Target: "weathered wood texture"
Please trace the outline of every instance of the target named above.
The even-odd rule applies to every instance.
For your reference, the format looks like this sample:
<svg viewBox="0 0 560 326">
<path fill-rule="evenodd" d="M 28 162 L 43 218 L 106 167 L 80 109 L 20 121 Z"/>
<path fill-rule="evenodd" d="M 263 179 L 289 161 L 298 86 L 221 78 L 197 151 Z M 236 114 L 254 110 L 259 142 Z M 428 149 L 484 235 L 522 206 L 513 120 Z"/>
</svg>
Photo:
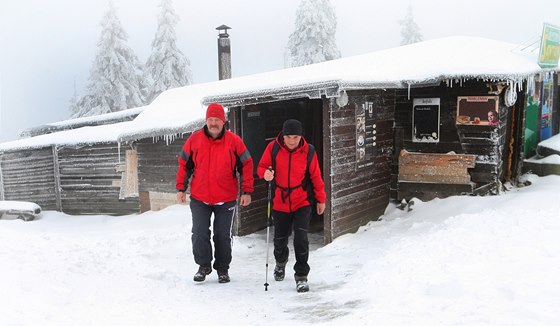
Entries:
<svg viewBox="0 0 560 326">
<path fill-rule="evenodd" d="M 28 201 L 36 203 L 44 210 L 56 210 L 57 206 L 54 175 L 53 156 L 52 148 L 50 147 L 27 150 L 8 151 L 0 154 L 1 184 L 1 189 L 3 189 L 3 200 L 13 200 Z"/>
<path fill-rule="evenodd" d="M 190 133 L 178 137 L 168 143 L 162 139 L 155 142 L 151 139 L 144 139 L 139 141 L 135 144 L 137 152 L 138 164 L 138 186 L 140 192 L 149 192 L 176 193 L 175 180 L 178 167 L 178 158 L 181 152 L 184 143 L 190 134 Z"/>
<path fill-rule="evenodd" d="M 476 194 L 494 194 L 498 192 L 501 184 L 500 179 L 503 175 L 503 157 L 507 157 L 504 147 L 508 122 L 510 118 L 506 107 L 502 104 L 504 96 L 500 97 L 499 113 L 500 117 L 500 123 L 498 127 L 482 125 L 456 125 L 457 101 L 457 96 L 489 96 L 487 82 L 479 81 L 468 81 L 460 85 L 454 84 L 452 88 L 444 84 L 432 87 L 411 88 L 409 98 L 408 90 L 396 90 L 395 119 L 395 131 L 394 135 L 395 153 L 393 157 L 391 192 L 391 198 L 398 199 L 416 197 L 422 199 L 432 199 L 437 192 L 437 197 L 441 198 L 465 193 L 464 189 L 459 189 L 455 187 L 437 188 L 424 187 L 422 191 L 416 190 L 411 192 L 409 183 L 400 187 L 398 176 L 399 172 L 399 159 L 398 154 L 403 149 L 410 152 L 425 153 L 443 153 L 453 152 L 457 154 L 471 154 L 476 156 L 475 167 L 469 170 L 470 178 L 475 185 L 472 191 Z M 414 98 L 440 98 L 440 141 L 436 143 L 412 143 L 412 102 Z M 442 185 L 447 183 L 441 181 Z"/>
<path fill-rule="evenodd" d="M 77 148 L 66 147 L 58 148 L 59 166 L 62 207 L 62 211 L 71 214 L 94 214 L 123 215 L 139 212 L 139 203 L 138 198 L 128 198 L 124 200 L 119 200 L 121 173 L 116 170 L 119 161 L 119 149 L 116 143 L 110 144 L 99 144 Z"/>
<path fill-rule="evenodd" d="M 475 167 L 475 155 L 459 154 L 454 154 L 448 153 L 444 154 L 422 153 L 412 153 L 402 149 L 399 159 L 399 182 L 407 181 L 412 182 L 443 183 L 441 184 L 468 184 L 472 180 L 467 169 Z"/>
<path fill-rule="evenodd" d="M 346 106 L 339 108 L 334 99 L 329 100 L 330 131 L 323 136 L 330 139 L 324 143 L 330 146 L 330 174 L 326 171 L 326 188 L 331 190 L 326 197 L 331 199 L 330 206 L 330 221 L 325 222 L 325 237 L 327 242 L 343 234 L 356 231 L 359 227 L 372 220 L 378 219 L 383 213 L 389 201 L 389 186 L 391 178 L 391 159 L 393 151 L 393 123 L 395 100 L 394 91 L 374 90 L 354 91 L 348 92 L 349 101 Z M 376 154 L 373 158 L 373 166 L 357 169 L 356 142 L 356 109 L 362 106 L 365 102 L 373 102 L 374 108 L 374 119 L 376 126 Z"/>
</svg>

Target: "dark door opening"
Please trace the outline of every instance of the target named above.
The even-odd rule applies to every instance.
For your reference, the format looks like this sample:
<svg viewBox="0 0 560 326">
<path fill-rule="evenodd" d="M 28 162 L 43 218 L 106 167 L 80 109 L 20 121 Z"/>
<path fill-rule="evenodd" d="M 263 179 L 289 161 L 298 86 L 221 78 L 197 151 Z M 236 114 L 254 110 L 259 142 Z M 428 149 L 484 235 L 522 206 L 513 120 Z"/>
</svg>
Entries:
<svg viewBox="0 0 560 326">
<path fill-rule="evenodd" d="M 242 136 L 255 162 L 255 168 L 268 143 L 276 138 L 281 131 L 283 122 L 288 119 L 296 119 L 302 122 L 304 136 L 307 141 L 315 146 L 316 152 L 322 172 L 323 170 L 323 105 L 322 100 L 302 99 L 292 100 L 245 106 L 242 110 L 241 121 Z M 312 216 L 310 228 L 312 232 L 319 232 L 323 230 L 323 216 L 318 216 L 313 208 L 314 215 Z"/>
</svg>

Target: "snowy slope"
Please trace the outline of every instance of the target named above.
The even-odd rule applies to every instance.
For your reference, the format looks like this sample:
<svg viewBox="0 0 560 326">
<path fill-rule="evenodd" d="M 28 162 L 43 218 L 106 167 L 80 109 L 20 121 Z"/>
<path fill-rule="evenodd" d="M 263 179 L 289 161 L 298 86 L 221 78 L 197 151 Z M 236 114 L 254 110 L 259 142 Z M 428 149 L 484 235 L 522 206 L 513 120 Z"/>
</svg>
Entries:
<svg viewBox="0 0 560 326">
<path fill-rule="evenodd" d="M 275 282 L 269 268 L 269 290 L 265 292 L 265 232 L 234 238 L 234 257 L 230 272 L 232 283 L 219 284 L 214 271 L 202 285 L 191 281 L 196 268 L 192 257 L 190 239 L 190 213 L 187 206 L 176 205 L 162 211 L 122 217 L 96 216 L 70 216 L 55 212 L 43 212 L 38 220 L 29 222 L 9 218 L 0 220 L 0 325 L 278 325 L 323 323 L 329 325 L 558 325 L 560 321 L 560 194 L 560 176 L 540 178 L 531 176 L 532 186 L 511 190 L 500 196 L 480 197 L 463 196 L 425 202 L 416 201 L 411 212 L 401 211 L 389 205 L 382 221 L 370 223 L 354 234 L 345 235 L 325 247 L 320 244 L 321 235 L 313 234 L 310 258 L 311 272 L 309 276 L 311 291 L 305 294 L 297 294 L 289 272 L 284 282 Z"/>
</svg>

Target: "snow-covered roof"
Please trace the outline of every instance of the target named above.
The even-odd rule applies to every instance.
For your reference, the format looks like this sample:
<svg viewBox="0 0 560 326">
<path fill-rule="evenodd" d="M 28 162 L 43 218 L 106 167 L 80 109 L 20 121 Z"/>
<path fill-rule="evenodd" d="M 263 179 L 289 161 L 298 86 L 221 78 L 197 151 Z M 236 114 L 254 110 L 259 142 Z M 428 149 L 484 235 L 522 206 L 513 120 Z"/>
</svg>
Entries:
<svg viewBox="0 0 560 326">
<path fill-rule="evenodd" d="M 131 121 L 98 126 L 90 126 L 56 132 L 8 142 L 0 143 L 0 152 L 4 151 L 26 149 L 46 147 L 54 145 L 63 146 L 71 146 L 88 145 L 100 143 L 113 143 L 117 142 L 117 136 L 133 122 Z"/>
<path fill-rule="evenodd" d="M 147 107 L 119 137 L 121 141 L 140 139 L 150 137 L 163 137 L 192 131 L 202 126 L 205 113 L 203 104 L 218 102 L 226 106 L 239 104 L 243 101 L 256 102 L 270 101 L 275 98 L 298 97 L 339 96 L 339 91 L 343 90 L 377 88 L 405 88 L 415 84 L 431 84 L 443 81 L 458 81 L 476 78 L 480 79 L 509 81 L 513 83 L 520 82 L 534 75 L 545 71 L 537 63 L 537 53 L 521 50 L 520 46 L 504 42 L 472 37 L 448 37 L 346 58 L 305 66 L 239 77 L 208 83 L 191 85 L 166 91 Z"/>
<path fill-rule="evenodd" d="M 43 134 L 69 129 L 74 129 L 86 126 L 92 126 L 116 123 L 125 121 L 132 120 L 146 108 L 146 106 L 128 109 L 116 112 L 93 116 L 70 119 L 47 124 L 27 129 L 20 133 L 20 138 L 31 137 Z"/>
<path fill-rule="evenodd" d="M 288 91 L 307 90 L 314 85 L 336 87 L 338 91 L 343 90 L 377 88 L 406 88 L 416 84 L 432 84 L 444 81 L 459 81 L 469 79 L 500 80 L 517 83 L 544 70 L 537 64 L 537 53 L 524 52 L 519 45 L 481 38 L 456 36 L 416 43 L 361 55 L 257 75 L 250 76 L 245 83 L 239 83 L 225 92 L 217 92 L 204 98 L 204 102 L 236 103 L 249 97 L 268 97 L 281 96 Z M 337 96 L 338 92 L 332 92 Z"/>
</svg>

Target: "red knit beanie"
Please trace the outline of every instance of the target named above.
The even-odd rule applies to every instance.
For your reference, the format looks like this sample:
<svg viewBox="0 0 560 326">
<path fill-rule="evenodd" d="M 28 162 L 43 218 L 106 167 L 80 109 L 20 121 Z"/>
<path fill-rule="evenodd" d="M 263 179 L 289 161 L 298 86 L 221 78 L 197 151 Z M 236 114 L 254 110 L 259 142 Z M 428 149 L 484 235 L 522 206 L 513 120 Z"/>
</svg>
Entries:
<svg viewBox="0 0 560 326">
<path fill-rule="evenodd" d="M 214 103 L 212 103 L 208 106 L 206 114 L 206 119 L 213 117 L 217 118 L 223 121 L 224 122 L 226 121 L 225 116 L 224 109 L 220 104 Z"/>
</svg>

